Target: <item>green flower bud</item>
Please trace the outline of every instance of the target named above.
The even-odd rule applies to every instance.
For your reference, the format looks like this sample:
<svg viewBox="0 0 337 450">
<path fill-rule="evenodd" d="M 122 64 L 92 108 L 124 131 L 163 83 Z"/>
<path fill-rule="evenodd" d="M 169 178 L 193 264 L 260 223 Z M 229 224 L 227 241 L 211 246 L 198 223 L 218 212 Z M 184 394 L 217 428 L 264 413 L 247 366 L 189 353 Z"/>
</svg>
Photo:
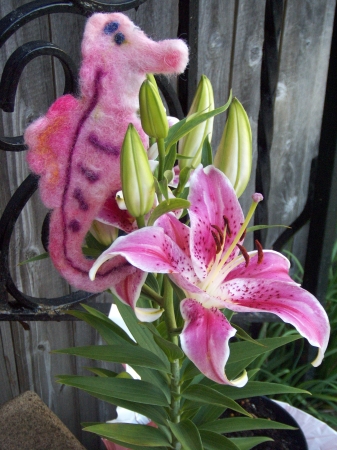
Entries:
<svg viewBox="0 0 337 450">
<path fill-rule="evenodd" d="M 144 130 L 150 137 L 157 139 L 163 139 L 167 137 L 169 127 L 165 108 L 162 101 L 155 81 L 153 76 L 149 76 L 148 79 L 144 81 L 140 89 L 139 95 L 141 123 Z"/>
<path fill-rule="evenodd" d="M 108 247 L 111 245 L 118 236 L 118 229 L 115 227 L 96 220 L 94 220 L 92 224 L 90 229 L 90 233 L 93 235 L 96 240 L 105 246 Z"/>
<path fill-rule="evenodd" d="M 181 170 L 186 167 L 196 168 L 201 162 L 202 149 L 204 141 L 207 138 L 211 142 L 213 127 L 213 118 L 210 118 L 198 125 L 189 133 L 179 141 L 179 154 L 190 159 L 179 159 L 179 166 Z M 190 109 L 187 118 L 195 113 L 205 113 L 214 110 L 214 98 L 212 86 L 210 80 L 204 75 L 202 75 Z"/>
<path fill-rule="evenodd" d="M 215 156 L 214 165 L 224 173 L 230 180 L 238 197 L 242 195 L 250 179 L 252 164 L 252 136 L 251 129 L 248 117 L 241 103 L 235 97 L 230 107 L 227 120 L 220 143 Z"/>
<path fill-rule="evenodd" d="M 122 189 L 125 203 L 130 214 L 136 218 L 143 216 L 149 212 L 153 206 L 155 195 L 155 190 L 154 179 L 150 167 L 147 154 L 137 131 L 133 125 L 129 124 L 123 143 L 121 153 L 121 173 Z"/>
</svg>

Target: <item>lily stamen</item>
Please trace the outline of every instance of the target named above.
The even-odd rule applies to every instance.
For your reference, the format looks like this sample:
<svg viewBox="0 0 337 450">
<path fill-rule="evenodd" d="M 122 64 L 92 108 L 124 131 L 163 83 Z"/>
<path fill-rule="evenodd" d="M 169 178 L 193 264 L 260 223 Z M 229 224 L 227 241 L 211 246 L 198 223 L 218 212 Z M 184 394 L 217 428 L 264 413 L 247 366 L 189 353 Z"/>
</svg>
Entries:
<svg viewBox="0 0 337 450">
<path fill-rule="evenodd" d="M 223 216 L 224 223 L 228 236 L 231 237 L 232 235 L 232 233 L 229 226 L 229 222 L 228 218 L 224 215 Z"/>
<path fill-rule="evenodd" d="M 218 233 L 218 237 L 220 241 L 221 247 L 223 246 L 224 240 L 224 234 L 221 230 L 217 225 L 211 225 L 211 227 L 215 229 Z"/>
<path fill-rule="evenodd" d="M 246 263 L 245 266 L 246 267 L 248 266 L 250 259 L 250 257 L 247 251 L 244 246 L 243 246 L 239 244 L 237 244 L 237 246 L 240 250 L 242 254 L 242 255 L 244 258 Z"/>
<path fill-rule="evenodd" d="M 253 201 L 250 207 L 246 217 L 238 232 L 236 236 L 233 240 L 231 244 L 219 262 L 216 268 L 213 268 L 207 280 L 207 286 L 210 286 L 214 280 L 219 274 L 223 267 L 226 263 L 229 257 L 232 253 L 234 249 L 241 240 L 241 238 L 245 231 L 252 217 L 259 202 L 263 200 L 262 194 L 256 193 L 251 196 Z"/>
<path fill-rule="evenodd" d="M 261 264 L 263 261 L 264 256 L 263 249 L 262 245 L 261 244 L 258 240 L 255 240 L 255 244 L 258 252 L 258 264 Z"/>
<path fill-rule="evenodd" d="M 220 253 L 222 246 L 219 238 L 214 231 L 211 230 L 211 233 L 215 242 L 216 246 L 216 254 Z"/>
</svg>

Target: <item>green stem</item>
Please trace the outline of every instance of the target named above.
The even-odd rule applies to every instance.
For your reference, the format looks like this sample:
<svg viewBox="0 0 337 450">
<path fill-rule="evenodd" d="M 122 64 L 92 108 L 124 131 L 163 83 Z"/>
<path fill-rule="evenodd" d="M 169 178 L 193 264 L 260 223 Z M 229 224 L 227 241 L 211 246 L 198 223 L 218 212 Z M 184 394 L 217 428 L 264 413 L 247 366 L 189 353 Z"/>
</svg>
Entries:
<svg viewBox="0 0 337 450">
<path fill-rule="evenodd" d="M 157 141 L 159 157 L 158 177 L 158 181 L 161 181 L 163 178 L 164 174 L 165 154 L 165 146 L 164 139 L 162 138 L 158 138 Z"/>
<path fill-rule="evenodd" d="M 137 223 L 138 227 L 138 229 L 145 227 L 145 223 L 144 216 L 140 216 L 136 218 Z"/>
<path fill-rule="evenodd" d="M 164 306 L 164 299 L 152 289 L 148 286 L 145 283 L 142 288 L 142 292 L 149 297 L 159 305 L 162 307 Z"/>
<path fill-rule="evenodd" d="M 179 345 L 179 341 L 178 336 L 174 332 L 177 328 L 176 320 L 175 316 L 173 298 L 173 289 L 167 276 L 164 276 L 164 291 L 165 313 L 165 319 L 169 338 L 173 344 Z M 180 390 L 180 364 L 178 358 L 171 363 L 171 383 L 170 387 L 171 391 L 171 409 L 170 416 L 173 423 L 180 423 L 180 401 L 181 397 Z M 173 440 L 172 445 L 175 450 L 181 450 L 181 443 L 173 436 Z"/>
</svg>

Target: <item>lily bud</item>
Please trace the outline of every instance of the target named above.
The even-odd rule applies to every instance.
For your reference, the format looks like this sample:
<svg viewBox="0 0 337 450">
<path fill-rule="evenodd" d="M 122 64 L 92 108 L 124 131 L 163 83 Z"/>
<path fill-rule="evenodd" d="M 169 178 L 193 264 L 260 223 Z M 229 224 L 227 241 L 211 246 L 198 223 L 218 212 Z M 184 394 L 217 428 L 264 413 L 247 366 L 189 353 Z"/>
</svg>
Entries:
<svg viewBox="0 0 337 450">
<path fill-rule="evenodd" d="M 152 76 L 145 80 L 142 85 L 139 92 L 140 112 L 141 122 L 143 130 L 145 131 L 147 135 L 156 139 L 163 139 L 167 137 L 169 127 L 165 108 L 161 99 L 154 77 Z"/>
<path fill-rule="evenodd" d="M 153 206 L 155 195 L 155 190 L 154 179 L 150 167 L 147 154 L 137 131 L 133 125 L 129 124 L 123 143 L 121 153 L 121 173 L 122 189 L 125 203 L 130 214 L 136 218 L 143 216 L 149 212 Z"/>
<path fill-rule="evenodd" d="M 250 179 L 252 164 L 252 133 L 248 117 L 241 103 L 235 97 L 230 107 L 227 120 L 220 143 L 215 156 L 214 165 L 224 173 L 228 177 L 232 184 L 238 197 L 242 195 Z"/>
<path fill-rule="evenodd" d="M 93 235 L 96 240 L 105 246 L 108 247 L 111 245 L 118 236 L 118 229 L 115 227 L 96 220 L 94 220 L 92 224 L 90 229 L 90 233 Z"/>
<path fill-rule="evenodd" d="M 208 138 L 209 142 L 211 142 L 213 127 L 213 118 L 210 118 L 198 125 L 189 133 L 179 141 L 179 154 L 190 159 L 179 159 L 179 166 L 181 170 L 185 167 L 197 168 L 201 161 L 202 149 L 205 138 Z M 190 109 L 187 118 L 193 114 L 198 113 L 205 113 L 214 110 L 214 98 L 212 86 L 210 80 L 204 75 L 202 75 Z"/>
</svg>

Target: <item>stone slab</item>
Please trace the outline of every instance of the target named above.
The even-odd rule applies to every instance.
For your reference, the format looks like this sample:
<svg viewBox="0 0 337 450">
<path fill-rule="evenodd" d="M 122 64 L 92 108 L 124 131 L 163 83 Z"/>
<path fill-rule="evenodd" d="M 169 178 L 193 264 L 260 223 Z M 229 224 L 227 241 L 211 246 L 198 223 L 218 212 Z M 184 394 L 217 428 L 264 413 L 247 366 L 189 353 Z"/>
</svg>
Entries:
<svg viewBox="0 0 337 450">
<path fill-rule="evenodd" d="M 31 391 L 26 392 L 2 405 L 0 409 L 0 450 L 85 450 L 85 448 L 61 421 L 43 402 L 37 394 Z"/>
</svg>

